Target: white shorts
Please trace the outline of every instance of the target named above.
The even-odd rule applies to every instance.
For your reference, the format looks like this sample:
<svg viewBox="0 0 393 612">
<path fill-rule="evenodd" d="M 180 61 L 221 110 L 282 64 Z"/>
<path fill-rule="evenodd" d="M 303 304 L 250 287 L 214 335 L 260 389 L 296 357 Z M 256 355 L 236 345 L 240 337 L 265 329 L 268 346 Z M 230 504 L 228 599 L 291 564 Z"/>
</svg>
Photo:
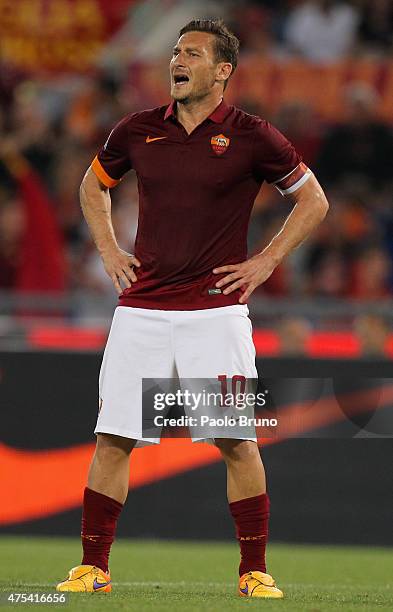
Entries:
<svg viewBox="0 0 393 612">
<path fill-rule="evenodd" d="M 220 375 L 225 375 L 229 378 L 240 375 L 256 381 L 255 350 L 252 338 L 252 327 L 246 304 L 223 307 L 191 311 L 170 311 L 145 309 L 120 306 L 116 308 L 103 358 L 99 380 L 99 396 L 100 408 L 95 433 L 108 433 L 137 440 L 137 446 L 160 442 L 160 437 L 145 437 L 142 430 L 142 379 L 180 379 L 180 387 L 185 379 L 216 379 Z M 232 427 L 229 431 L 221 428 L 206 435 L 192 435 L 193 441 L 212 440 L 217 437 L 255 440 L 255 429 L 242 435 Z"/>
</svg>

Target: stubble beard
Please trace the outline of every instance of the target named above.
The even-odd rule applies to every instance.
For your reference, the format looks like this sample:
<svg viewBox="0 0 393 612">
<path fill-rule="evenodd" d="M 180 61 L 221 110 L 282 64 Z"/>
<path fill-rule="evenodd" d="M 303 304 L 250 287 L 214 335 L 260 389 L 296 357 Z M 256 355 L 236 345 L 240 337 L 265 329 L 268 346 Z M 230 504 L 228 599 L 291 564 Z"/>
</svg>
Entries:
<svg viewBox="0 0 393 612">
<path fill-rule="evenodd" d="M 211 88 L 207 85 L 204 87 L 199 89 L 199 91 L 193 92 L 191 91 L 183 97 L 175 97 L 174 95 L 174 100 L 186 106 L 197 103 L 201 101 L 210 94 Z"/>
</svg>

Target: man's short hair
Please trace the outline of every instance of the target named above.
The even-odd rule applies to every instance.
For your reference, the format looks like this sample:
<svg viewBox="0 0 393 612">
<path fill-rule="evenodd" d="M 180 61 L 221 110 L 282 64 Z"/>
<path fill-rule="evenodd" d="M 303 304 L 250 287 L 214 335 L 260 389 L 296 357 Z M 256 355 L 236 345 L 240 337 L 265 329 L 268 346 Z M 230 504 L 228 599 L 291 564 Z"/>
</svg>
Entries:
<svg viewBox="0 0 393 612">
<path fill-rule="evenodd" d="M 179 33 L 179 39 L 184 33 L 196 31 L 209 33 L 215 35 L 215 54 L 217 63 L 222 62 L 228 62 L 232 64 L 232 71 L 230 77 L 235 70 L 238 62 L 239 48 L 240 45 L 239 40 L 226 26 L 222 19 L 215 20 L 207 19 L 196 19 L 191 21 L 182 28 Z M 224 89 L 226 88 L 229 78 L 224 82 Z"/>
</svg>

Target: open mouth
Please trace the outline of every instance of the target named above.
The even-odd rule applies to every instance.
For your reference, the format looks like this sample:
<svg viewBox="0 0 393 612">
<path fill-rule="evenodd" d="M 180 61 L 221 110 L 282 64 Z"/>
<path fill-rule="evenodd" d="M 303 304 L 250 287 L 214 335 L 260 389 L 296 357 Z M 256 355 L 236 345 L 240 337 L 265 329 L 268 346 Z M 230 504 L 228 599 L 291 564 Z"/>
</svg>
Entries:
<svg viewBox="0 0 393 612">
<path fill-rule="evenodd" d="M 174 75 L 174 81 L 175 85 L 181 86 L 189 82 L 189 77 L 186 75 L 180 74 L 176 74 L 178 75 Z"/>
</svg>

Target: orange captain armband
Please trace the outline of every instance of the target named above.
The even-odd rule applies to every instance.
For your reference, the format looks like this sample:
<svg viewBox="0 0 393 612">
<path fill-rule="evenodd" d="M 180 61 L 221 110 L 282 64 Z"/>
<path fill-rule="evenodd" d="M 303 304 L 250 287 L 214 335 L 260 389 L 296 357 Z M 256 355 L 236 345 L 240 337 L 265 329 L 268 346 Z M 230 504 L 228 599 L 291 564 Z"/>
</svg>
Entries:
<svg viewBox="0 0 393 612">
<path fill-rule="evenodd" d="M 112 178 L 109 176 L 102 166 L 97 156 L 92 160 L 91 167 L 97 177 L 106 187 L 111 188 L 117 185 L 121 181 Z"/>
</svg>

